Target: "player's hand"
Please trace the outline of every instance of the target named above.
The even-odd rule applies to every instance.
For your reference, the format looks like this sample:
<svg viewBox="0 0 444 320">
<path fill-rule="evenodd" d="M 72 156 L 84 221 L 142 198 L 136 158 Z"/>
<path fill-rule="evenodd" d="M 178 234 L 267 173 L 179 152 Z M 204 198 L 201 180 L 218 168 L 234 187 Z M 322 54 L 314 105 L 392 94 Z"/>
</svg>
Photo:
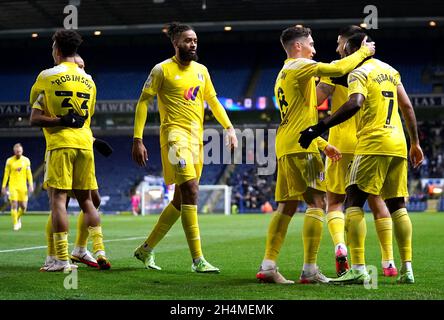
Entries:
<svg viewBox="0 0 444 320">
<path fill-rule="evenodd" d="M 227 133 L 225 137 L 225 146 L 231 150 L 238 147 L 238 141 L 236 136 L 235 129 L 232 127 L 231 127 L 227 129 Z"/>
<path fill-rule="evenodd" d="M 323 151 L 326 156 L 333 162 L 335 162 L 339 161 L 342 157 L 342 155 L 340 151 L 334 146 L 330 144 L 328 144 Z"/>
<path fill-rule="evenodd" d="M 73 109 L 70 109 L 66 115 L 60 117 L 62 126 L 74 128 L 82 128 L 85 122 L 88 117 L 88 111 L 87 111 L 85 116 L 82 116 L 76 113 L 74 113 Z"/>
<path fill-rule="evenodd" d="M 410 148 L 409 154 L 411 163 L 414 168 L 416 168 L 420 166 L 424 160 L 424 155 L 422 150 L 419 144 L 415 145 L 416 144 L 412 144 Z"/>
<path fill-rule="evenodd" d="M 34 188 L 31 184 L 29 187 L 29 193 L 33 193 L 34 192 Z"/>
<path fill-rule="evenodd" d="M 148 160 L 148 152 L 143 143 L 142 139 L 135 139 L 133 140 L 132 151 L 132 157 L 135 162 L 140 166 L 146 166 L 146 164 Z"/>
<path fill-rule="evenodd" d="M 3 187 L 1 190 L 2 197 L 3 196 L 7 194 L 7 192 L 6 187 Z"/>
<path fill-rule="evenodd" d="M 319 123 L 313 126 L 309 127 L 304 130 L 300 132 L 301 135 L 298 141 L 301 146 L 306 150 L 314 139 L 321 135 L 324 130 L 324 127 L 323 122 L 319 122 Z"/>
<path fill-rule="evenodd" d="M 361 43 L 361 47 L 365 46 L 366 47 L 369 49 L 370 53 L 369 57 L 370 56 L 373 56 L 375 53 L 375 42 L 367 42 L 367 37 L 366 35 Z"/>
<path fill-rule="evenodd" d="M 106 141 L 96 138 L 95 138 L 93 143 L 93 147 L 101 154 L 106 157 L 108 157 L 112 154 L 113 150 L 113 149 Z"/>
</svg>

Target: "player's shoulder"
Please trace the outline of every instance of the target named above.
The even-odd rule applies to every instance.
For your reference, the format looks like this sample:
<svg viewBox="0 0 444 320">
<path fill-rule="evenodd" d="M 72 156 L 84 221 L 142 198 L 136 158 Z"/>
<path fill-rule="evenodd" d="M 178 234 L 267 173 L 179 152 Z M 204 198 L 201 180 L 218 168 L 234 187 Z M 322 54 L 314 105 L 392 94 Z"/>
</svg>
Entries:
<svg viewBox="0 0 444 320">
<path fill-rule="evenodd" d="M 30 162 L 30 159 L 27 157 L 22 155 L 23 159 L 27 162 Z"/>
<path fill-rule="evenodd" d="M 51 68 L 46 69 L 40 72 L 39 76 L 37 77 L 42 80 L 43 80 L 52 76 L 62 73 L 66 72 L 68 70 L 67 66 L 63 65 L 64 64 L 60 64 Z"/>
<path fill-rule="evenodd" d="M 399 73 L 394 67 L 389 64 L 378 59 L 372 59 L 374 64 L 380 68 L 387 70 L 394 74 Z"/>
<path fill-rule="evenodd" d="M 164 72 L 164 68 L 166 68 L 171 67 L 174 62 L 172 58 L 171 58 L 164 60 L 158 63 L 152 68 L 151 73 L 160 74 Z"/>
<path fill-rule="evenodd" d="M 314 60 L 306 58 L 298 58 L 296 59 L 290 59 L 286 61 L 284 65 L 284 69 L 295 70 L 301 69 L 307 66 L 313 66 L 317 64 L 318 63 Z"/>
<path fill-rule="evenodd" d="M 8 158 L 7 158 L 6 162 L 7 164 L 13 162 L 13 161 L 15 157 L 16 156 L 12 156 Z"/>
<path fill-rule="evenodd" d="M 363 81 L 367 80 L 369 75 L 376 67 L 376 65 L 370 60 L 356 68 L 349 73 L 348 80 L 349 83 L 353 81 L 358 79 Z"/>
</svg>

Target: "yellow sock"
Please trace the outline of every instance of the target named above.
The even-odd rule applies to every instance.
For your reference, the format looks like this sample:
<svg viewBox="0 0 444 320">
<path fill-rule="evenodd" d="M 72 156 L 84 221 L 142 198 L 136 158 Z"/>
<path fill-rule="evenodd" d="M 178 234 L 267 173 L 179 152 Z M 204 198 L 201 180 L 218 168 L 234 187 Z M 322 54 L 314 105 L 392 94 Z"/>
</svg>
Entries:
<svg viewBox="0 0 444 320">
<path fill-rule="evenodd" d="M 60 260 L 64 261 L 68 261 L 68 233 L 66 232 L 61 232 L 57 233 L 53 233 L 53 236 L 56 254 L 57 259 Z"/>
<path fill-rule="evenodd" d="M 384 261 L 394 260 L 393 253 L 393 235 L 392 218 L 382 218 L 375 220 L 375 225 L 380 244 L 382 259 Z"/>
<path fill-rule="evenodd" d="M 24 212 L 23 208 L 19 207 L 17 213 L 17 219 L 20 219 L 21 217 L 24 213 Z"/>
<path fill-rule="evenodd" d="M 305 213 L 302 235 L 304 248 L 304 264 L 316 264 L 317 256 L 319 248 L 322 235 L 324 218 L 324 212 L 322 209 L 314 208 L 308 208 Z"/>
<path fill-rule="evenodd" d="M 347 240 L 351 255 L 351 261 L 352 265 L 365 265 L 365 241 L 367 229 L 364 215 L 364 211 L 359 207 L 350 207 L 346 209 Z"/>
<path fill-rule="evenodd" d="M 190 251 L 193 259 L 199 258 L 203 256 L 201 246 L 200 234 L 199 230 L 197 212 L 197 205 L 181 205 L 181 216 L 183 228 L 184 229 Z"/>
<path fill-rule="evenodd" d="M 145 241 L 146 246 L 152 249 L 160 242 L 175 223 L 180 216 L 181 212 L 175 208 L 171 201 L 163 210 L 159 217 L 157 222 L 147 239 Z"/>
<path fill-rule="evenodd" d="M 406 209 L 402 208 L 392 214 L 394 232 L 397 241 L 401 259 L 401 262 L 412 261 L 412 226 L 410 218 Z"/>
<path fill-rule="evenodd" d="M 269 225 L 267 234 L 265 254 L 264 258 L 269 260 L 276 261 L 283 243 L 285 239 L 288 227 L 292 217 L 278 212 L 275 212 L 272 217 Z"/>
<path fill-rule="evenodd" d="M 99 251 L 105 251 L 105 248 L 103 242 L 103 235 L 101 226 L 91 227 L 92 226 L 88 227 L 89 233 L 89 234 L 91 237 L 93 244 L 93 252 L 96 253 Z"/>
<path fill-rule="evenodd" d="M 79 247 L 86 248 L 88 240 L 89 234 L 88 226 L 86 224 L 84 220 L 84 215 L 83 211 L 80 211 L 77 221 L 77 230 L 75 243 L 75 247 Z"/>
<path fill-rule="evenodd" d="M 47 249 L 47 255 L 50 256 L 56 256 L 56 250 L 54 245 L 54 241 L 52 225 L 52 216 L 50 212 L 46 225 L 46 228 L 45 233 L 46 231 Z"/>
<path fill-rule="evenodd" d="M 335 246 L 341 243 L 345 244 L 345 220 L 344 213 L 340 211 L 330 211 L 327 215 L 327 223 L 330 235 L 331 235 L 333 242 Z"/>
<path fill-rule="evenodd" d="M 11 216 L 13 223 L 13 225 L 16 225 L 18 222 L 18 216 L 17 209 L 12 209 L 11 207 Z"/>
</svg>

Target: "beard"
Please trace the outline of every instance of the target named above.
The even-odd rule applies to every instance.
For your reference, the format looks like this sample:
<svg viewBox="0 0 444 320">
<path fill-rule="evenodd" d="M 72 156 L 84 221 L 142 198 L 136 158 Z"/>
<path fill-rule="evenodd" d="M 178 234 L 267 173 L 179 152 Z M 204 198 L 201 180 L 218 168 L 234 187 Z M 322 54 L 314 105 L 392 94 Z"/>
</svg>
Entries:
<svg viewBox="0 0 444 320">
<path fill-rule="evenodd" d="M 198 57 L 196 53 L 191 53 L 187 50 L 179 47 L 179 56 L 180 60 L 186 62 L 193 61 L 197 61 L 198 59 Z"/>
</svg>

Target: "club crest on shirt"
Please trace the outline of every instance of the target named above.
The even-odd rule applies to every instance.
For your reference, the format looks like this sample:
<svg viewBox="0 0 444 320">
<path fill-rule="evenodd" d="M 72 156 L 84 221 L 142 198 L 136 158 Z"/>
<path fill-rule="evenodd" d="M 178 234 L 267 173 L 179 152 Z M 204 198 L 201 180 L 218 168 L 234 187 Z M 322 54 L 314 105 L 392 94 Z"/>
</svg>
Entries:
<svg viewBox="0 0 444 320">
<path fill-rule="evenodd" d="M 177 165 L 178 165 L 178 167 L 182 169 L 186 167 L 186 163 L 185 159 L 179 159 L 179 161 Z"/>
<path fill-rule="evenodd" d="M 325 178 L 324 173 L 323 171 L 319 173 L 319 179 L 320 181 L 324 181 Z"/>
<path fill-rule="evenodd" d="M 199 73 L 198 72 L 197 76 L 199 80 L 203 82 L 204 81 L 204 77 L 203 74 Z"/>
</svg>

